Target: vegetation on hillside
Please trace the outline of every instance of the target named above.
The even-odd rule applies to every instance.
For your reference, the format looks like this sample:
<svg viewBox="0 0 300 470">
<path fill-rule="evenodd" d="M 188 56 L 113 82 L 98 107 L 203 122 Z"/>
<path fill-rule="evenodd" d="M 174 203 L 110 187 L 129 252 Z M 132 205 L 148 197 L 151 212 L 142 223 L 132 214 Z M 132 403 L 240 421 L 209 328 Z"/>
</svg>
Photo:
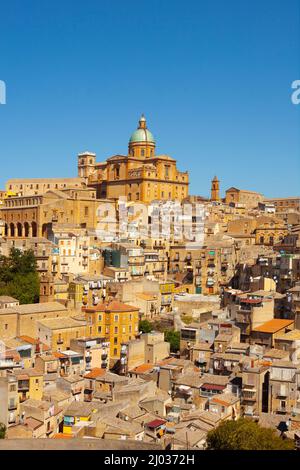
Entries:
<svg viewBox="0 0 300 470">
<path fill-rule="evenodd" d="M 6 433 L 6 426 L 2 423 L 0 423 L 0 439 L 5 439 Z"/>
<path fill-rule="evenodd" d="M 278 436 L 276 430 L 262 427 L 252 420 L 245 418 L 241 418 L 236 421 L 224 421 L 215 429 L 209 432 L 207 436 L 207 449 L 210 450 L 294 450 L 294 443 L 292 440 Z"/>
<path fill-rule="evenodd" d="M 34 254 L 32 250 L 27 250 L 23 252 L 17 248 L 12 248 L 8 257 L 4 256 L 0 256 L 0 295 L 7 295 L 16 298 L 22 304 L 35 303 L 39 301 L 39 277 L 37 272 L 36 261 Z"/>
</svg>

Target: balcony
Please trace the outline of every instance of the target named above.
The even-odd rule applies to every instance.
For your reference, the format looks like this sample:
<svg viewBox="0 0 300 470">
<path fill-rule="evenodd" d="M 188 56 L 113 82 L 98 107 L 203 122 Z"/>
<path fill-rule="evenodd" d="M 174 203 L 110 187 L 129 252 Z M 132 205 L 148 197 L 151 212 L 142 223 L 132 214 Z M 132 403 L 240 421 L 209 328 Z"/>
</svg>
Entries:
<svg viewBox="0 0 300 470">
<path fill-rule="evenodd" d="M 54 432 L 54 428 L 55 427 L 51 426 L 46 430 L 46 435 L 48 435 Z"/>
<path fill-rule="evenodd" d="M 29 391 L 29 381 L 25 381 L 27 382 L 19 382 L 18 385 L 18 391 Z"/>
<path fill-rule="evenodd" d="M 17 403 L 13 403 L 8 405 L 8 410 L 11 411 L 16 410 L 17 408 Z"/>
<path fill-rule="evenodd" d="M 280 399 L 284 399 L 288 397 L 288 393 L 287 391 L 285 392 L 279 391 L 281 392 L 277 392 L 276 394 L 276 398 Z"/>
<path fill-rule="evenodd" d="M 278 413 L 285 414 L 289 412 L 288 408 L 287 407 L 277 406 L 275 409 L 276 412 Z"/>
<path fill-rule="evenodd" d="M 46 373 L 48 374 L 57 373 L 58 371 L 58 367 L 56 366 L 52 366 L 54 367 L 50 367 L 46 368 Z"/>
<path fill-rule="evenodd" d="M 239 323 L 250 324 L 250 321 L 246 316 L 242 315 L 237 315 L 236 318 L 236 322 Z"/>
<path fill-rule="evenodd" d="M 256 402 L 257 398 L 256 393 L 256 391 L 254 391 L 246 390 L 248 391 L 242 390 L 242 401 L 247 402 Z"/>
</svg>

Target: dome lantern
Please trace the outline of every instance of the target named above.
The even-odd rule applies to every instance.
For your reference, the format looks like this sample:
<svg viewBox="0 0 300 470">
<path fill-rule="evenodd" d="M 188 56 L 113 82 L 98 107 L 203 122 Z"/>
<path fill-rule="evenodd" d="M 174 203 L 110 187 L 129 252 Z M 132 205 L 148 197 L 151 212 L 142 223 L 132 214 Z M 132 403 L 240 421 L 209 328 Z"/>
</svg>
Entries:
<svg viewBox="0 0 300 470">
<path fill-rule="evenodd" d="M 145 116 L 142 114 L 140 118 L 138 127 L 132 134 L 129 141 L 129 154 L 133 156 L 144 157 L 150 157 L 154 156 L 155 142 L 153 135 L 147 128 L 147 124 Z"/>
</svg>

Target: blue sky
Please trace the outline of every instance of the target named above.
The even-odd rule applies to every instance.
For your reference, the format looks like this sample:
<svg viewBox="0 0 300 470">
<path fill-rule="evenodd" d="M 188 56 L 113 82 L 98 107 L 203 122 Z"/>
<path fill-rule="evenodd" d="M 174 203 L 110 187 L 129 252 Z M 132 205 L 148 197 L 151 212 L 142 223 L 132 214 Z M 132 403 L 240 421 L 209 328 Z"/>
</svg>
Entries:
<svg viewBox="0 0 300 470">
<path fill-rule="evenodd" d="M 11 177 L 46 177 L 75 176 L 77 171 L 77 153 L 87 150 L 96 152 L 99 162 L 116 153 L 126 153 L 128 141 L 141 113 L 145 113 L 149 128 L 157 139 L 157 153 L 167 153 L 177 159 L 179 168 L 190 172 L 190 194 L 209 195 L 210 179 L 217 173 L 223 191 L 231 186 L 260 191 L 269 197 L 300 195 L 300 105 L 296 106 L 291 103 L 291 83 L 300 77 L 300 0 L 194 0 L 87 0 L 83 1 L 55 0 L 11 0 L 0 4 L 0 79 L 5 81 L 7 89 L 7 105 L 0 105 L 0 188 Z"/>
</svg>

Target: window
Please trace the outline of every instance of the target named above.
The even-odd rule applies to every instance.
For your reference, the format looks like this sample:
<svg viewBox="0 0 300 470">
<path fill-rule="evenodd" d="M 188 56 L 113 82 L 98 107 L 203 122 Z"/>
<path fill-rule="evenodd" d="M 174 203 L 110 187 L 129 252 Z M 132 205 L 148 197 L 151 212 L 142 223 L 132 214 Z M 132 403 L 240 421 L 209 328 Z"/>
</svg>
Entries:
<svg viewBox="0 0 300 470">
<path fill-rule="evenodd" d="M 84 209 L 84 215 L 87 216 L 88 216 L 88 211 L 89 213 L 87 205 Z"/>
<path fill-rule="evenodd" d="M 101 333 L 102 331 L 102 327 L 100 326 L 98 326 L 98 333 Z"/>
<path fill-rule="evenodd" d="M 116 337 L 114 337 L 114 343 L 115 345 L 118 344 L 118 338 Z"/>
<path fill-rule="evenodd" d="M 144 156 L 145 154 L 145 150 L 143 149 L 141 149 L 141 156 Z"/>
<path fill-rule="evenodd" d="M 117 315 L 114 316 L 114 321 L 117 322 L 119 321 L 119 316 Z"/>
<path fill-rule="evenodd" d="M 117 353 L 117 348 L 114 348 L 114 354 L 116 357 Z"/>
<path fill-rule="evenodd" d="M 98 321 L 100 321 L 101 323 L 102 319 L 102 315 L 99 315 L 98 317 Z"/>
<path fill-rule="evenodd" d="M 114 333 L 117 334 L 118 334 L 118 329 L 117 325 L 114 329 Z"/>
</svg>

